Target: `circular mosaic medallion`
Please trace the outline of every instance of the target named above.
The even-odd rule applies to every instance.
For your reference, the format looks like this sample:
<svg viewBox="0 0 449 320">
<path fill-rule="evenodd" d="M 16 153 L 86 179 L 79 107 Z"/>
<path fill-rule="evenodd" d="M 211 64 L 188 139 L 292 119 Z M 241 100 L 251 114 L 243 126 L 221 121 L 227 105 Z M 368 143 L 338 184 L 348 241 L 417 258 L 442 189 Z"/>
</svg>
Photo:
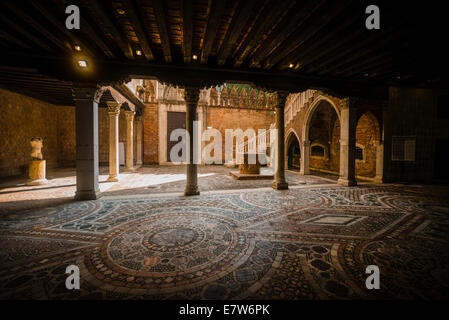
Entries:
<svg viewBox="0 0 449 320">
<path fill-rule="evenodd" d="M 90 255 L 87 264 L 93 274 L 102 274 L 106 281 L 122 282 L 126 286 L 133 286 L 137 283 L 139 287 L 154 288 L 155 283 L 160 289 L 175 286 L 185 280 L 191 283 L 201 283 L 225 269 L 231 271 L 237 267 L 236 263 L 247 253 L 249 246 L 248 240 L 245 234 L 236 232 L 236 227 L 233 223 L 221 218 L 199 213 L 194 215 L 180 214 L 175 215 L 168 212 L 161 215 L 153 216 L 148 218 L 136 225 L 124 225 L 106 242 L 102 248 L 95 251 Z"/>
<path fill-rule="evenodd" d="M 200 229 L 188 228 L 180 227 L 182 228 L 175 228 L 169 227 L 157 231 L 149 235 L 144 237 L 143 242 L 142 242 L 145 247 L 151 250 L 159 251 L 163 252 L 168 251 L 178 251 L 183 250 L 194 247 L 199 241 L 203 240 L 205 235 Z"/>
</svg>

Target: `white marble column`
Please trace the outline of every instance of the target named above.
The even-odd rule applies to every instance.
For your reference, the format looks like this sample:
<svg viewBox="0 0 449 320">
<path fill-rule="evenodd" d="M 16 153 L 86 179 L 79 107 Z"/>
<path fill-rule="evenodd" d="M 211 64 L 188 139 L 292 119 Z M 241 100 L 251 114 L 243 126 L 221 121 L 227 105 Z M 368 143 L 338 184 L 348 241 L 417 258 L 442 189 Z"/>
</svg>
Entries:
<svg viewBox="0 0 449 320">
<path fill-rule="evenodd" d="M 72 90 L 75 103 L 76 137 L 76 187 L 75 200 L 93 200 L 97 199 L 101 196 L 98 183 L 99 169 L 98 136 L 98 104 L 103 92 L 101 88 L 94 84 L 86 84 L 74 84 Z"/>
<path fill-rule="evenodd" d="M 300 174 L 305 175 L 311 174 L 310 173 L 310 141 L 303 141 L 302 143 L 300 165 Z"/>
<path fill-rule="evenodd" d="M 186 171 L 187 179 L 185 193 L 186 196 L 199 195 L 197 172 L 197 165 L 194 161 L 196 157 L 194 154 L 194 150 L 193 146 L 194 142 L 194 128 L 193 124 L 196 119 L 196 109 L 198 104 L 200 89 L 196 87 L 186 87 L 184 93 L 184 97 L 186 104 L 186 129 L 189 135 L 189 141 L 187 145 L 188 151 L 187 166 Z"/>
<path fill-rule="evenodd" d="M 275 153 L 276 159 L 275 179 L 272 184 L 272 187 L 277 190 L 281 190 L 288 189 L 288 184 L 285 179 L 285 151 L 284 130 L 285 132 L 284 123 L 284 111 L 285 103 L 289 92 L 279 91 L 278 90 L 277 94 L 275 110 L 276 110 L 276 116 L 277 142 L 276 155 Z"/>
<path fill-rule="evenodd" d="M 136 145 L 137 143 L 136 150 L 137 154 L 136 157 L 136 166 L 142 166 L 142 149 L 143 125 L 142 116 L 136 116 Z"/>
<path fill-rule="evenodd" d="M 112 102 L 107 102 L 109 119 L 109 176 L 107 181 L 114 182 L 118 182 L 119 172 L 119 122 L 120 104 L 114 101 L 110 101 Z"/>
<path fill-rule="evenodd" d="M 133 111 L 126 110 L 125 112 L 126 122 L 126 152 L 125 167 L 125 171 L 134 171 L 133 158 L 133 125 L 135 112 Z"/>
<path fill-rule="evenodd" d="M 353 186 L 357 185 L 355 177 L 355 154 L 356 132 L 357 116 L 355 103 L 357 102 L 352 98 L 343 99 L 340 118 L 341 124 L 340 147 L 340 175 L 337 183 L 346 186 Z"/>
</svg>

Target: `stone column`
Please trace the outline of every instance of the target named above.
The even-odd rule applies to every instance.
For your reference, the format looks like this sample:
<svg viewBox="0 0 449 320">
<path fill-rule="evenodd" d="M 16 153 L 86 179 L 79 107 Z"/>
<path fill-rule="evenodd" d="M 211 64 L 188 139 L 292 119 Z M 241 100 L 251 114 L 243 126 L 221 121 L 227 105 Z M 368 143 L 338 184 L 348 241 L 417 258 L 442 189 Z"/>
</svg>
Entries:
<svg viewBox="0 0 449 320">
<path fill-rule="evenodd" d="M 337 183 L 346 186 L 353 186 L 357 185 L 355 177 L 355 154 L 356 132 L 357 117 L 355 104 L 357 102 L 352 98 L 347 98 L 343 100 L 340 119 L 341 123 L 340 150 L 340 175 Z"/>
<path fill-rule="evenodd" d="M 120 107 L 119 103 L 110 101 L 112 102 L 107 102 L 109 118 L 109 176 L 107 181 L 114 182 L 118 182 L 119 170 L 119 119 Z"/>
<path fill-rule="evenodd" d="M 75 200 L 93 200 L 97 199 L 101 196 L 98 183 L 99 169 L 98 138 L 98 103 L 104 91 L 95 84 L 81 84 L 74 84 L 72 90 L 75 103 L 76 135 L 76 189 Z"/>
<path fill-rule="evenodd" d="M 188 153 L 186 160 L 187 162 L 187 168 L 186 170 L 187 180 L 185 192 L 185 196 L 196 195 L 200 193 L 198 189 L 197 178 L 197 165 L 194 161 L 196 157 L 193 146 L 194 140 L 194 128 L 193 123 L 196 119 L 196 110 L 199 98 L 200 89 L 196 87 L 185 87 L 184 97 L 186 104 L 186 129 L 188 133 L 187 153 Z"/>
<path fill-rule="evenodd" d="M 300 167 L 300 174 L 305 175 L 311 174 L 310 173 L 310 168 L 309 164 L 310 158 L 310 141 L 306 140 L 308 141 L 303 141 L 302 146 L 301 152 Z"/>
<path fill-rule="evenodd" d="M 134 171 L 133 162 L 133 122 L 135 113 L 136 112 L 127 110 L 126 112 L 125 110 L 126 122 L 126 152 L 125 167 L 125 171 Z"/>
<path fill-rule="evenodd" d="M 272 187 L 277 190 L 288 189 L 288 185 L 285 179 L 285 162 L 284 158 L 285 154 L 284 131 L 284 111 L 285 103 L 289 92 L 283 91 L 278 91 L 276 97 L 276 103 L 275 107 L 276 113 L 276 120 L 277 138 L 276 145 L 277 143 L 276 154 L 275 153 L 277 165 L 275 172 L 275 179 L 272 184 Z"/>
<path fill-rule="evenodd" d="M 142 141 L 143 127 L 142 116 L 137 116 L 136 119 L 136 145 L 137 143 L 136 150 L 137 153 L 136 158 L 136 166 L 142 166 Z"/>
</svg>

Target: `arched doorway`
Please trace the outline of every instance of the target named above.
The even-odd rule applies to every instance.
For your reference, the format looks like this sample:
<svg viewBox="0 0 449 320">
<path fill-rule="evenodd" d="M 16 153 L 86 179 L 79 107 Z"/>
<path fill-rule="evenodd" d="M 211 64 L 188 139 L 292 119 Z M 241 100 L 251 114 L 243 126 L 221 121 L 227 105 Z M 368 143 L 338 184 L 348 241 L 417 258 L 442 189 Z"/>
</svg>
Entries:
<svg viewBox="0 0 449 320">
<path fill-rule="evenodd" d="M 287 157 L 286 158 L 287 161 L 286 168 L 292 170 L 299 170 L 300 168 L 300 160 L 301 156 L 299 140 L 296 135 L 292 130 L 288 135 L 287 139 L 286 148 Z"/>
<path fill-rule="evenodd" d="M 379 122 L 373 113 L 368 111 L 362 114 L 357 121 L 356 132 L 355 168 L 356 177 L 362 178 L 374 178 L 376 175 L 376 171 L 377 161 L 383 161 L 377 154 L 380 143 L 380 129 Z"/>
<path fill-rule="evenodd" d="M 320 96 L 310 107 L 305 116 L 303 131 L 302 152 L 303 159 L 301 159 L 301 173 L 308 174 L 315 172 L 320 172 L 338 175 L 340 167 L 340 118 L 339 110 L 333 102 L 328 97 Z"/>
</svg>

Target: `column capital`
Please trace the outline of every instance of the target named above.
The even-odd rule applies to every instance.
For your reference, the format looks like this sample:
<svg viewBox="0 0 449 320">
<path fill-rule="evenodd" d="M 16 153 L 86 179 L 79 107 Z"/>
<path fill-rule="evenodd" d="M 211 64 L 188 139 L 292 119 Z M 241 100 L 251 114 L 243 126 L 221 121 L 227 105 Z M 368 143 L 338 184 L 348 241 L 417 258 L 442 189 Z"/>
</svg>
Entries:
<svg viewBox="0 0 449 320">
<path fill-rule="evenodd" d="M 106 102 L 107 108 L 107 110 L 110 115 L 118 115 L 120 112 L 120 104 L 118 102 L 114 101 L 108 101 Z"/>
<path fill-rule="evenodd" d="M 310 145 L 310 141 L 308 140 L 303 140 L 303 146 L 305 147 L 309 147 Z"/>
<path fill-rule="evenodd" d="M 349 97 L 341 99 L 341 103 L 340 105 L 342 109 L 351 108 L 356 108 L 359 100 L 360 99 L 352 97 Z"/>
<path fill-rule="evenodd" d="M 186 86 L 184 89 L 184 99 L 186 103 L 187 104 L 194 105 L 196 106 L 198 102 L 199 99 L 200 89 L 201 88 L 197 87 Z"/>
<path fill-rule="evenodd" d="M 79 100 L 92 101 L 97 103 L 98 104 L 105 90 L 105 89 L 96 84 L 88 83 L 74 83 L 72 87 L 72 94 L 75 101 Z"/>
<path fill-rule="evenodd" d="M 127 121 L 132 121 L 134 118 L 135 112 L 131 110 L 126 110 L 124 111 Z"/>
<path fill-rule="evenodd" d="M 275 108 L 284 108 L 285 106 L 286 101 L 289 94 L 289 92 L 287 91 L 281 90 L 275 92 Z"/>
</svg>

